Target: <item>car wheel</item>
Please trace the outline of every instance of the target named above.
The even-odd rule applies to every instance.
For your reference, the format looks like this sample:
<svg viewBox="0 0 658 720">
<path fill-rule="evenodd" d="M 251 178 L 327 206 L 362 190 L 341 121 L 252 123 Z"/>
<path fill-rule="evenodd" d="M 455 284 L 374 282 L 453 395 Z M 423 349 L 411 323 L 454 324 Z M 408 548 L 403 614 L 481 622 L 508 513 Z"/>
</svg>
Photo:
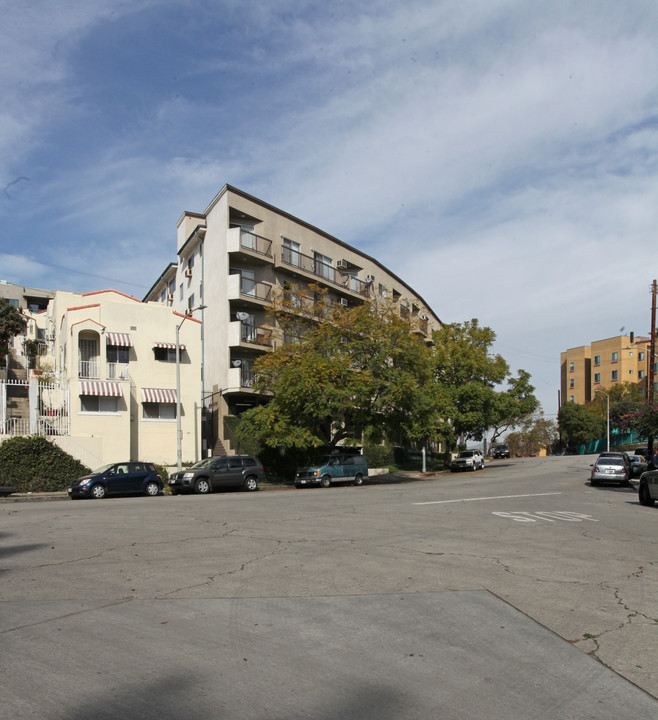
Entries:
<svg viewBox="0 0 658 720">
<path fill-rule="evenodd" d="M 160 488 L 156 482 L 152 481 L 146 484 L 145 491 L 146 496 L 156 496 L 160 493 Z"/>
<path fill-rule="evenodd" d="M 258 488 L 258 481 L 256 477 L 251 476 L 246 478 L 245 483 L 245 490 L 250 491 L 256 491 Z"/>
<path fill-rule="evenodd" d="M 650 495 L 647 484 L 641 482 L 639 490 L 639 501 L 641 505 L 646 506 L 650 506 L 654 505 L 654 499 Z"/>
<path fill-rule="evenodd" d="M 207 478 L 201 478 L 196 481 L 194 488 L 194 492 L 198 494 L 208 494 L 211 488 L 209 482 Z"/>
<path fill-rule="evenodd" d="M 364 481 L 363 477 L 360 473 L 355 476 L 354 481 L 354 485 L 359 486 L 363 485 Z"/>
<path fill-rule="evenodd" d="M 590 483 L 592 487 L 594 487 L 598 485 L 598 481 L 594 479 L 591 479 Z"/>
<path fill-rule="evenodd" d="M 106 491 L 103 485 L 99 484 L 92 485 L 90 492 L 90 496 L 94 499 L 102 499 L 106 497 Z"/>
<path fill-rule="evenodd" d="M 329 475 L 326 475 L 321 478 L 320 484 L 322 488 L 329 488 L 331 484 L 331 479 Z"/>
</svg>

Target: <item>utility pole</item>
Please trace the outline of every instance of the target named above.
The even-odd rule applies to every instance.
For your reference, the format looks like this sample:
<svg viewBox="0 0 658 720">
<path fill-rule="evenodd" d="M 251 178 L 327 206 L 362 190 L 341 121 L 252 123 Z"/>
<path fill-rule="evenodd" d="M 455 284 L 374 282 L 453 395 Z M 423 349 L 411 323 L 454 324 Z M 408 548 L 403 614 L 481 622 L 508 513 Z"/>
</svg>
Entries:
<svg viewBox="0 0 658 720">
<path fill-rule="evenodd" d="M 656 354 L 656 307 L 657 283 L 655 278 L 652 285 L 651 333 L 650 353 L 647 395 L 647 403 L 652 407 L 654 400 L 654 388 L 655 376 Z M 650 434 L 647 439 L 648 441 L 648 455 L 650 459 L 653 454 L 653 444 L 654 438 Z"/>
</svg>

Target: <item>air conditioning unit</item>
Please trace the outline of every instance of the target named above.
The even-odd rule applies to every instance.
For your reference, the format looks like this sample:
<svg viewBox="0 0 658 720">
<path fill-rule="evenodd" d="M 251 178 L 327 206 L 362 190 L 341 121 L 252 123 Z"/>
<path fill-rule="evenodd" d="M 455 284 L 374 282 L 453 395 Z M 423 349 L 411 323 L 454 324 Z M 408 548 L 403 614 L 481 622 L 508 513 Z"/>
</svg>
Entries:
<svg viewBox="0 0 658 720">
<path fill-rule="evenodd" d="M 192 268 L 189 267 L 185 269 L 185 277 L 190 278 L 192 277 Z"/>
<path fill-rule="evenodd" d="M 375 279 L 373 275 L 367 275 L 366 278 L 366 283 L 373 283 Z"/>
<path fill-rule="evenodd" d="M 173 303 L 174 298 L 174 294 L 173 293 L 169 293 L 167 296 L 167 301 L 171 303 Z"/>
<path fill-rule="evenodd" d="M 347 269 L 349 265 L 348 261 L 344 259 L 343 259 L 336 261 L 336 265 L 337 269 Z"/>
<path fill-rule="evenodd" d="M 340 305 L 347 307 L 348 305 L 348 300 L 344 298 L 340 298 L 339 303 L 340 301 Z"/>
</svg>

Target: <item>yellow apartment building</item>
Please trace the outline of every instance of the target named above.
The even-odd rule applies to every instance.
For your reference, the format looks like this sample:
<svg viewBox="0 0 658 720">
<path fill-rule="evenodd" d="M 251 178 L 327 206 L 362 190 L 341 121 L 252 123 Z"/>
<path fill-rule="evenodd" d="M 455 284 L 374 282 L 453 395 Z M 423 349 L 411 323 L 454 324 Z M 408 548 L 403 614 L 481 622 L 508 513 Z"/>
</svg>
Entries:
<svg viewBox="0 0 658 720">
<path fill-rule="evenodd" d="M 585 404 L 594 399 L 596 389 L 606 391 L 618 383 L 632 383 L 638 385 L 646 396 L 648 388 L 650 353 L 650 338 L 622 335 L 593 342 L 589 345 L 573 348 L 561 353 L 561 382 L 560 405 L 570 402 Z"/>
</svg>

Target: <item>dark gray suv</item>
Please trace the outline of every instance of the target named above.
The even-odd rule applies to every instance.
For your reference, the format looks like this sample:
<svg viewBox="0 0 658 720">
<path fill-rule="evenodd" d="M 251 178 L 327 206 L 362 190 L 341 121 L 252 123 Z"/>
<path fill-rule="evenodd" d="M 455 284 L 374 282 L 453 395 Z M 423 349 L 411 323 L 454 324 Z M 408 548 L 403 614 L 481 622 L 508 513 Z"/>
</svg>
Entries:
<svg viewBox="0 0 658 720">
<path fill-rule="evenodd" d="M 205 494 L 218 490 L 241 489 L 249 491 L 256 491 L 260 482 L 265 480 L 265 474 L 263 466 L 256 458 L 246 455 L 235 455 L 231 456 L 213 457 L 202 460 L 184 471 L 174 473 L 170 476 L 169 484 L 173 496 L 183 492 L 194 492 L 200 494 Z"/>
</svg>

